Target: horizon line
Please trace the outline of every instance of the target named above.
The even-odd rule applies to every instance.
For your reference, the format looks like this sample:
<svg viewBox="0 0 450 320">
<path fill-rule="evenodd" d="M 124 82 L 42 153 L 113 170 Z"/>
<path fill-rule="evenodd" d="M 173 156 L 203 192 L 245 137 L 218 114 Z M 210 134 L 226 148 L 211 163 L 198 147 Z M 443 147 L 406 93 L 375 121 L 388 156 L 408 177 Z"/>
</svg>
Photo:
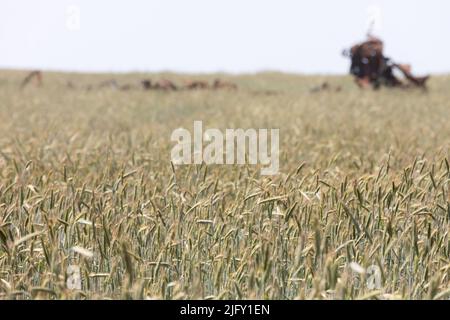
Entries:
<svg viewBox="0 0 450 320">
<path fill-rule="evenodd" d="M 351 75 L 349 73 L 333 72 L 312 72 L 290 71 L 279 69 L 262 69 L 251 71 L 252 70 L 242 71 L 227 71 L 223 70 L 207 71 L 190 71 L 169 69 L 151 70 L 140 70 L 136 69 L 122 70 L 79 70 L 67 68 L 54 68 L 22 67 L 0 66 L 0 71 L 16 71 L 20 72 L 37 70 L 45 72 L 54 73 L 90 74 L 96 74 L 100 75 L 105 74 L 163 74 L 196 75 L 209 75 L 220 74 L 232 76 L 265 74 L 284 74 L 289 75 L 312 76 L 329 76 L 334 77 Z M 440 72 L 431 72 L 429 75 L 441 76 L 450 75 L 450 71 L 444 71 Z"/>
</svg>

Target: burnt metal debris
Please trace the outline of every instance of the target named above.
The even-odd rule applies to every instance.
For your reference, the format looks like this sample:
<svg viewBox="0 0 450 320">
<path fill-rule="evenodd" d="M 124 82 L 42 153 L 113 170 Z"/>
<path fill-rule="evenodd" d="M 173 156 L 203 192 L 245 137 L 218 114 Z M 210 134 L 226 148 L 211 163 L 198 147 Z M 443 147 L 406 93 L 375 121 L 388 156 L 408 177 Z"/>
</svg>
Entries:
<svg viewBox="0 0 450 320">
<path fill-rule="evenodd" d="M 353 75 L 358 86 L 362 88 L 372 88 L 377 89 L 383 86 L 389 87 L 408 88 L 416 87 L 426 89 L 426 83 L 430 76 L 416 77 L 411 72 L 411 66 L 406 64 L 400 64 L 385 56 L 383 52 L 384 46 L 383 41 L 376 37 L 369 35 L 367 40 L 353 46 L 348 50 L 346 50 L 342 53 L 351 60 L 350 74 Z M 404 77 L 404 79 L 395 75 L 395 70 L 398 70 Z"/>
</svg>

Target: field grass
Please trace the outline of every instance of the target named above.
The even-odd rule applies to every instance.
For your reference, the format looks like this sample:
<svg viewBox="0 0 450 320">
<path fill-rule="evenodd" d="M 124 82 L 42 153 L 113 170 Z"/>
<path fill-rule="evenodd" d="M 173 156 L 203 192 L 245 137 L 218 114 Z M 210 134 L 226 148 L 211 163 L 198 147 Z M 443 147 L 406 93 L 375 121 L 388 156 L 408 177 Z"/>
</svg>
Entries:
<svg viewBox="0 0 450 320">
<path fill-rule="evenodd" d="M 198 78 L 210 80 L 217 76 L 159 75 L 93 75 L 44 73 L 44 87 L 17 89 L 25 72 L 0 71 L 0 299 L 105 299 L 185 299 L 189 298 L 244 299 L 449 299 L 450 295 L 450 117 L 450 76 L 441 76 L 431 79 L 429 92 L 386 90 L 375 92 L 358 90 L 349 77 L 307 77 L 274 73 L 221 77 L 239 84 L 239 91 L 207 91 L 153 92 L 138 90 L 122 91 L 107 89 L 87 91 L 82 87 L 114 77 L 121 83 L 136 83 L 143 78 L 168 78 L 180 83 L 182 79 Z M 213 166 L 197 165 L 172 167 L 170 162 L 171 132 L 180 126 L 193 131 L 193 120 L 202 120 L 205 128 L 280 128 L 280 175 L 260 176 L 259 166 L 235 165 Z M 81 290 L 67 289 L 68 266 L 79 266 L 81 273 Z M 367 285 L 369 266 L 377 266 L 381 272 L 381 286 Z M 343 87 L 340 92 L 308 92 L 324 81 Z M 68 79 L 78 85 L 77 89 L 68 89 L 65 84 Z M 265 89 L 278 94 L 264 94 Z"/>
</svg>

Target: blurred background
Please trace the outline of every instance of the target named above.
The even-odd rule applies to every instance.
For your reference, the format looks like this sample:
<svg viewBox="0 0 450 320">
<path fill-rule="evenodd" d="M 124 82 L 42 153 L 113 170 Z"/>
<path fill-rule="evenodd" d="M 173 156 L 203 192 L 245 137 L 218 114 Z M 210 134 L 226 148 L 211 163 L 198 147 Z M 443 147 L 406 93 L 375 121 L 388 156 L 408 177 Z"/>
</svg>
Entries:
<svg viewBox="0 0 450 320">
<path fill-rule="evenodd" d="M 450 43 L 448 39 L 450 28 L 450 2 L 445 0 L 419 0 L 375 1 L 361 0 L 331 1 L 327 0 L 309 1 L 286 0 L 274 1 L 262 0 L 228 1 L 206 0 L 133 0 L 129 1 L 93 0 L 0 0 L 0 68 L 103 72 L 164 71 L 187 72 L 219 72 L 242 73 L 262 71 L 279 71 L 312 74 L 342 74 L 348 72 L 348 61 L 341 56 L 342 50 L 359 41 L 364 39 L 369 29 L 386 42 L 385 54 L 404 62 L 413 64 L 415 73 L 448 73 L 450 69 Z"/>
</svg>

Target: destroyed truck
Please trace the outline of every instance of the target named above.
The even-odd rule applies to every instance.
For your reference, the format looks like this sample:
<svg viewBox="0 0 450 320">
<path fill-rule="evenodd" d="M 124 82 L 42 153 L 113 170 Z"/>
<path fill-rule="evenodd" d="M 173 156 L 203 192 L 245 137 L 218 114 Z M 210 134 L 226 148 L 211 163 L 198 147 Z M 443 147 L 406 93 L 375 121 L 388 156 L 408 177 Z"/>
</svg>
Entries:
<svg viewBox="0 0 450 320">
<path fill-rule="evenodd" d="M 360 88 L 372 88 L 377 89 L 383 86 L 390 87 L 407 88 L 416 87 L 426 89 L 426 83 L 430 76 L 417 77 L 412 75 L 410 65 L 396 63 L 392 60 L 384 55 L 383 51 L 384 45 L 380 39 L 369 35 L 367 40 L 353 46 L 348 50 L 344 50 L 343 55 L 351 59 L 350 74 L 355 77 L 355 81 Z M 404 79 L 394 74 L 397 69 L 404 77 Z"/>
</svg>

